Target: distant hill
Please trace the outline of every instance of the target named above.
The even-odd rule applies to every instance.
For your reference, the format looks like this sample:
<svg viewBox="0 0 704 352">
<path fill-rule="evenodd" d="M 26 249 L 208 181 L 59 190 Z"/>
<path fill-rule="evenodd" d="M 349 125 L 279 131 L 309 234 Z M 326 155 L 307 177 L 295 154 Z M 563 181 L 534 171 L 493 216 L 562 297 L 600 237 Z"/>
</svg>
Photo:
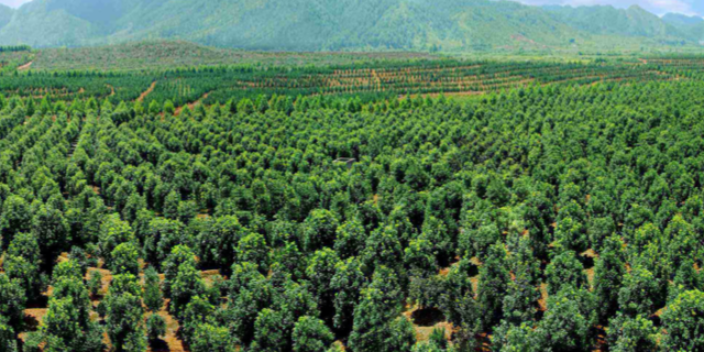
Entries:
<svg viewBox="0 0 704 352">
<path fill-rule="evenodd" d="M 627 9 L 616 9 L 610 6 L 574 7 L 552 7 L 547 9 L 557 21 L 565 23 L 578 30 L 592 34 L 611 35 L 635 37 L 655 38 L 664 42 L 680 42 L 690 40 L 686 33 L 679 30 L 674 26 L 664 21 L 657 16 L 637 6 L 632 6 Z"/>
<path fill-rule="evenodd" d="M 4 27 L 5 26 L 11 21 L 12 17 L 14 11 L 10 8 L 6 6 L 2 5 L 0 5 L 0 28 Z"/>
<path fill-rule="evenodd" d="M 667 14 L 661 19 L 666 23 L 676 28 L 682 32 L 685 33 L 694 39 L 700 42 L 704 42 L 704 19 L 700 17 L 696 16 L 687 16 L 679 14 Z"/>
<path fill-rule="evenodd" d="M 27 44 L 37 47 L 68 47 L 118 43 L 151 39 L 170 39 L 191 41 L 201 44 L 251 50 L 299 51 L 382 50 L 469 52 L 475 51 L 577 49 L 613 50 L 627 47 L 696 45 L 700 39 L 695 32 L 683 29 L 637 7 L 621 10 L 611 7 L 549 8 L 531 7 L 508 1 L 478 0 L 99 0 L 35 0 L 15 10 L 0 10 L 0 45 Z"/>
</svg>

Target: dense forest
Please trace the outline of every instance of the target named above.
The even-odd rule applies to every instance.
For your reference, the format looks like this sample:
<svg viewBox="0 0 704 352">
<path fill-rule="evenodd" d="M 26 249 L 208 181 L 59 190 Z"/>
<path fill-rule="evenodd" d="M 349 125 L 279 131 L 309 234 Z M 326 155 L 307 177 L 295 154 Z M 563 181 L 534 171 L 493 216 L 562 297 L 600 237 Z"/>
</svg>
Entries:
<svg viewBox="0 0 704 352">
<path fill-rule="evenodd" d="M 367 100 L 311 94 L 300 98 L 283 95 L 238 96 L 182 106 L 169 99 L 143 104 L 141 100 L 116 101 L 109 96 L 35 100 L 18 94 L 0 98 L 0 351 L 95 352 L 99 351 L 288 352 L 594 351 L 704 351 L 703 235 L 704 85 L 697 77 L 695 57 L 655 58 L 637 67 L 652 69 L 652 76 L 634 81 L 597 79 L 491 90 L 460 103 L 441 95 L 386 96 Z M 516 65 L 513 69 L 537 72 L 535 67 Z M 18 82 L 10 74 L 1 82 Z"/>
</svg>

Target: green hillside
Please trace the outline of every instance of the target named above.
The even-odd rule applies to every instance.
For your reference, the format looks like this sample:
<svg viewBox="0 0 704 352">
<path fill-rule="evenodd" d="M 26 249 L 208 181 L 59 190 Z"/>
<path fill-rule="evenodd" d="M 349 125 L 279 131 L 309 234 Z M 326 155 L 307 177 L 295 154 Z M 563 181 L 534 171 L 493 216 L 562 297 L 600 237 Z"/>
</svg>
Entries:
<svg viewBox="0 0 704 352">
<path fill-rule="evenodd" d="M 461 52 L 535 50 L 621 50 L 668 46 L 696 45 L 700 39 L 696 33 L 668 23 L 638 7 L 620 11 L 611 7 L 549 8 L 531 7 L 508 1 L 467 0 L 215 0 L 34 0 L 9 15 L 0 10 L 0 45 L 27 44 L 37 47 L 82 46 L 159 39 L 185 40 L 207 45 L 252 50 L 293 51 L 396 50 Z"/>
<path fill-rule="evenodd" d="M 681 32 L 686 33 L 694 39 L 700 42 L 704 41 L 704 21 L 701 17 L 693 16 L 692 17 L 678 14 L 667 14 L 661 19 L 665 22 L 681 31 Z"/>
</svg>

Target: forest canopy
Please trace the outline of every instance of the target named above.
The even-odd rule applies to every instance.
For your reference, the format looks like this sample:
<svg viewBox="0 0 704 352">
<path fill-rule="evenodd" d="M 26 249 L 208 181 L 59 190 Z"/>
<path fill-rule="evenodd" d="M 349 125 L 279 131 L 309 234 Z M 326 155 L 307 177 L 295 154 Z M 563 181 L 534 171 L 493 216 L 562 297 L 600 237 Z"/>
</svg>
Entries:
<svg viewBox="0 0 704 352">
<path fill-rule="evenodd" d="M 370 99 L 313 94 L 297 96 L 270 94 L 188 103 L 170 100 L 34 99 L 16 95 L 0 96 L 0 351 L 187 351 L 308 352 L 333 351 L 369 352 L 508 351 L 704 351 L 704 277 L 702 273 L 704 129 L 703 84 L 694 71 L 683 71 L 690 61 L 682 57 L 676 66 L 660 67 L 657 59 L 645 64 L 659 80 L 638 73 L 639 85 L 617 79 L 555 84 L 536 84 L 478 95 L 460 102 L 442 95 L 382 96 Z"/>
</svg>

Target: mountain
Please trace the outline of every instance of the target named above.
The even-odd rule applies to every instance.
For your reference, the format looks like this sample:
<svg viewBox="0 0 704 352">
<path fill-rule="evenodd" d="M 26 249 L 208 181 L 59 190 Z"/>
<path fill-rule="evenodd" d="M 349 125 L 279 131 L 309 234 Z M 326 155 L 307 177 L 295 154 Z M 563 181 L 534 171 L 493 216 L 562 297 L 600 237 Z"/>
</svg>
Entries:
<svg viewBox="0 0 704 352">
<path fill-rule="evenodd" d="M 0 4 L 0 28 L 4 27 L 6 25 L 11 21 L 14 10 L 9 7 Z"/>
<path fill-rule="evenodd" d="M 5 23 L 0 9 L 0 45 L 27 44 L 36 47 L 68 47 L 118 43 L 156 39 L 177 39 L 215 46 L 255 50 L 290 51 L 386 50 L 443 51 L 453 52 L 511 50 L 548 50 L 564 48 L 593 48 L 601 50 L 618 48 L 669 45 L 695 45 L 699 39 L 696 34 L 668 23 L 638 7 L 621 10 L 610 7 L 532 7 L 505 0 L 34 0 L 11 12 Z"/>
<path fill-rule="evenodd" d="M 676 42 L 685 39 L 689 39 L 686 33 L 680 31 L 673 26 L 665 22 L 657 16 L 635 5 L 625 9 L 617 9 L 611 6 L 571 7 L 551 7 L 547 9 L 556 20 L 568 24 L 578 30 L 593 34 L 612 35 L 635 37 L 658 38 L 659 40 Z"/>
<path fill-rule="evenodd" d="M 682 32 L 687 34 L 695 39 L 700 42 L 704 42 L 704 20 L 702 17 L 694 16 L 689 16 L 678 14 L 674 14 L 670 13 L 663 16 L 662 21 L 676 28 Z"/>
</svg>

